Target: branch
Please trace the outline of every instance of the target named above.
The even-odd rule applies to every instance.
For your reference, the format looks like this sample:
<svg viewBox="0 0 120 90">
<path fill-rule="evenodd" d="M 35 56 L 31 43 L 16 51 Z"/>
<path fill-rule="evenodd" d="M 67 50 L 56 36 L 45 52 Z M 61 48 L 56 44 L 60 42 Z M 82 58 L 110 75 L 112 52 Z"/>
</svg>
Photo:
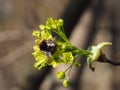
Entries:
<svg viewBox="0 0 120 90">
<path fill-rule="evenodd" d="M 103 53 L 99 58 L 98 60 L 99 62 L 108 63 L 114 66 L 120 66 L 120 62 L 112 61 L 107 58 L 106 57 Z"/>
<path fill-rule="evenodd" d="M 110 60 L 106 60 L 106 63 L 112 64 L 114 66 L 120 66 L 120 62 L 114 62 Z"/>
</svg>

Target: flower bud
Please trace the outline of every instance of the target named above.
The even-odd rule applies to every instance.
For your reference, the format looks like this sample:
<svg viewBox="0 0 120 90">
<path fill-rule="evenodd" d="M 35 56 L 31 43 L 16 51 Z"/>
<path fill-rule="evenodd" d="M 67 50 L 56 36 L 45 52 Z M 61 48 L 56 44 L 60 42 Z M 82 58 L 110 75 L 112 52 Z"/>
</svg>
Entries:
<svg viewBox="0 0 120 90">
<path fill-rule="evenodd" d="M 64 79 L 65 77 L 65 72 L 60 71 L 62 72 L 57 72 L 56 75 L 57 78 L 60 79 Z"/>
<path fill-rule="evenodd" d="M 68 80 L 64 80 L 62 84 L 63 84 L 64 87 L 68 87 L 69 85 L 69 81 Z"/>
</svg>

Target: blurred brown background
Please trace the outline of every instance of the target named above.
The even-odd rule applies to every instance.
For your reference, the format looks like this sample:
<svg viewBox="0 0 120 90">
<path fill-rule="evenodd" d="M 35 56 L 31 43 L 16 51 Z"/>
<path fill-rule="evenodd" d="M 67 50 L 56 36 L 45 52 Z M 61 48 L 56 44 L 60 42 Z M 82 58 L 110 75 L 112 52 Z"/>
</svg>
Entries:
<svg viewBox="0 0 120 90">
<path fill-rule="evenodd" d="M 110 47 L 103 48 L 105 53 L 106 53 L 107 57 L 114 61 L 120 61 L 120 16 L 120 0 L 0 0 L 0 90 L 120 90 L 120 66 L 115 67 L 107 63 L 103 63 L 95 62 L 94 65 L 96 69 L 93 73 L 86 65 L 86 60 L 83 58 L 79 59 L 82 64 L 82 68 L 78 68 L 74 67 L 72 70 L 70 77 L 70 87 L 66 88 L 62 86 L 60 81 L 55 78 L 55 72 L 61 69 L 65 69 L 62 66 L 57 69 L 52 69 L 48 67 L 41 71 L 36 70 L 33 66 L 34 62 L 33 56 L 31 55 L 33 51 L 32 47 L 34 44 L 34 39 L 31 35 L 34 29 L 37 29 L 39 24 L 44 24 L 48 17 L 58 18 L 62 18 L 66 21 L 64 26 L 66 33 L 67 37 L 69 37 L 71 42 L 77 47 L 86 49 L 89 45 L 93 44 L 97 44 L 103 41 L 110 41 L 114 44 Z"/>
</svg>

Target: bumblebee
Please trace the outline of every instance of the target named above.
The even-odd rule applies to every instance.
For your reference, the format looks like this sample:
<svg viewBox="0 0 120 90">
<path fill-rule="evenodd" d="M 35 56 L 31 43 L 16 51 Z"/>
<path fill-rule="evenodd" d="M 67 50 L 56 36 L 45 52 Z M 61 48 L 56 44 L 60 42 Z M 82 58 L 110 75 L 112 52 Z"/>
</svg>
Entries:
<svg viewBox="0 0 120 90">
<path fill-rule="evenodd" d="M 52 40 L 43 40 L 39 45 L 41 51 L 44 53 L 49 56 L 53 55 L 56 51 L 57 47 L 56 43 Z"/>
</svg>

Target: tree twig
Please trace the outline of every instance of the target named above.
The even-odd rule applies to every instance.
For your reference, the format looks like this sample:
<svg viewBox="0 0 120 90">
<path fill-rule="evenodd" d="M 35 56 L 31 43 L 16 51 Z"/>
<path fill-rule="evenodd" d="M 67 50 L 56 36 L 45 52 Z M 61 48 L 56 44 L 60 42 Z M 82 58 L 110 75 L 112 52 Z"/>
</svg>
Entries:
<svg viewBox="0 0 120 90">
<path fill-rule="evenodd" d="M 114 66 L 120 66 L 120 62 L 116 62 L 115 60 L 115 62 L 110 60 L 106 60 L 105 64 L 106 63 L 108 63 L 113 65 Z"/>
<path fill-rule="evenodd" d="M 98 60 L 99 62 L 108 63 L 114 66 L 120 66 L 120 62 L 110 60 L 107 58 L 106 57 L 103 53 L 99 58 Z"/>
</svg>

